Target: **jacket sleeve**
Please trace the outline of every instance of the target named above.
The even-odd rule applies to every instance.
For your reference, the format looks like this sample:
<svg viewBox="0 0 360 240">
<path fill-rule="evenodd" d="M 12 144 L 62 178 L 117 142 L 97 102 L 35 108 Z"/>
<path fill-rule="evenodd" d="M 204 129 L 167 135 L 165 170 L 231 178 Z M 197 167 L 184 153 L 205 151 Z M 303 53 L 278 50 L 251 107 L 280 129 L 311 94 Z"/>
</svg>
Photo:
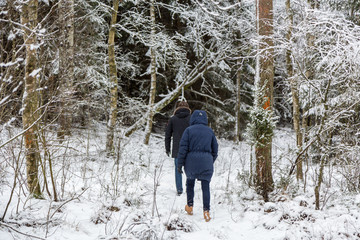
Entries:
<svg viewBox="0 0 360 240">
<path fill-rule="evenodd" d="M 185 165 L 185 161 L 187 154 L 189 151 L 189 131 L 187 127 L 184 132 L 180 141 L 179 147 L 178 158 L 178 164 L 179 166 L 183 166 Z"/>
<path fill-rule="evenodd" d="M 166 152 L 170 152 L 170 147 L 171 139 L 173 132 L 173 130 L 171 118 L 170 118 L 166 127 L 165 136 L 165 146 Z"/>
<path fill-rule="evenodd" d="M 215 136 L 215 135 L 214 133 L 212 137 L 212 142 L 211 144 L 212 150 L 213 161 L 214 163 L 218 155 L 218 145 L 217 140 Z"/>
</svg>

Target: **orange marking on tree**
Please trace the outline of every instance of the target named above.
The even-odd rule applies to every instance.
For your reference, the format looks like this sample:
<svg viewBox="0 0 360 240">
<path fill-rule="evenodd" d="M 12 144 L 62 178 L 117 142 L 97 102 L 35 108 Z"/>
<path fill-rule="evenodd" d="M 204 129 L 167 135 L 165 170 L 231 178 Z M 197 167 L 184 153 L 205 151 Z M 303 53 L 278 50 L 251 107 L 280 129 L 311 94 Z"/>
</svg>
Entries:
<svg viewBox="0 0 360 240">
<path fill-rule="evenodd" d="M 268 109 L 270 106 L 270 98 L 267 98 L 267 100 L 264 104 L 263 107 L 264 109 Z"/>
</svg>

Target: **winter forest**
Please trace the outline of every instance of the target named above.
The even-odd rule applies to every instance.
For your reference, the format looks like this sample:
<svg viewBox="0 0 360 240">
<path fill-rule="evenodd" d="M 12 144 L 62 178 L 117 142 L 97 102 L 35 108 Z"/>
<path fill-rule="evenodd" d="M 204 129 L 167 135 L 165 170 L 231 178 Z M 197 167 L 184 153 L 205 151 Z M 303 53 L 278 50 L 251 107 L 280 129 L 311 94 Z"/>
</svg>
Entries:
<svg viewBox="0 0 360 240">
<path fill-rule="evenodd" d="M 244 239 L 248 240 L 339 239 L 360 239 L 360 0 L 36 0 L 0 0 L 0 239 L 112 239 Z M 218 142 L 219 149 L 210 186 L 211 197 L 210 222 L 205 222 L 203 217 L 201 184 L 196 181 L 193 216 L 185 213 L 186 193 L 176 195 L 174 159 L 166 155 L 164 137 L 166 127 L 178 100 L 186 100 L 192 110 L 205 110 Z M 186 179 L 183 173 L 183 186 Z"/>
</svg>

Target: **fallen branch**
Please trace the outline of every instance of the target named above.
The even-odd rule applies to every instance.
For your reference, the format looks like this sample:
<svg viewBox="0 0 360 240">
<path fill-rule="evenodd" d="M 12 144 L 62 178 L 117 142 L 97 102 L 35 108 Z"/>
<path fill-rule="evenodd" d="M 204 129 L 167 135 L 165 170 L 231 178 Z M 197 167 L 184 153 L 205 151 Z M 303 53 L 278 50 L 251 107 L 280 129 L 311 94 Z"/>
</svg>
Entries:
<svg viewBox="0 0 360 240">
<path fill-rule="evenodd" d="M 29 234 L 21 232 L 18 230 L 17 230 L 14 228 L 0 221 L 0 226 L 3 226 L 9 228 L 11 230 L 16 232 L 20 234 L 28 237 L 33 238 L 44 240 L 46 239 L 44 238 L 43 238 Z"/>
</svg>

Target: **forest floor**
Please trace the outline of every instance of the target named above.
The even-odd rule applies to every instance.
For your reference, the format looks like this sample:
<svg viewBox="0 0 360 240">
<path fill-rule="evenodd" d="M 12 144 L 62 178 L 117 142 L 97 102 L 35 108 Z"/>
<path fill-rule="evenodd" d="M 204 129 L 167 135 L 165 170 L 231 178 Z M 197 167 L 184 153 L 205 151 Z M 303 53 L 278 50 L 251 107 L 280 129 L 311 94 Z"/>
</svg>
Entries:
<svg viewBox="0 0 360 240">
<path fill-rule="evenodd" d="M 244 141 L 238 144 L 219 138 L 219 156 L 215 164 L 215 171 L 210 185 L 211 191 L 211 222 L 205 222 L 203 218 L 201 188 L 198 181 L 195 188 L 194 215 L 190 216 L 185 213 L 186 195 L 176 196 L 173 159 L 165 156 L 163 136 L 154 134 L 149 146 L 143 145 L 143 133 L 138 133 L 127 139 L 117 140 L 118 151 L 115 157 L 109 158 L 104 155 L 105 131 L 104 126 L 98 126 L 91 131 L 77 131 L 64 143 L 58 144 L 54 135 L 47 136 L 50 154 L 54 165 L 54 173 L 59 201 L 55 202 L 43 188 L 45 200 L 27 198 L 25 175 L 19 178 L 4 220 L 0 225 L 0 240 L 17 239 L 162 239 L 237 239 L 255 240 L 260 239 L 360 239 L 360 194 L 348 192 L 343 178 L 336 166 L 327 166 L 321 193 L 321 210 L 314 210 L 314 183 L 319 167 L 315 164 L 306 164 L 306 182 L 297 183 L 295 179 L 286 180 L 289 168 L 294 158 L 294 140 L 292 131 L 285 128 L 276 131 L 273 146 L 273 173 L 276 188 L 271 196 L 271 202 L 265 203 L 261 196 L 257 195 L 253 187 L 249 187 L 250 166 L 253 159 L 251 147 Z M 22 165 L 21 170 L 24 175 L 24 157 L 20 150 L 21 142 L 17 140 L 0 150 L 0 213 L 2 218 L 9 200 L 14 180 L 14 168 L 17 158 Z M 53 197 L 53 189 L 47 174 L 49 192 Z M 285 181 L 290 181 L 286 192 L 282 187 Z M 3 135 L 0 140 L 5 141 L 9 136 Z M 115 164 L 117 158 L 120 164 Z"/>
</svg>

